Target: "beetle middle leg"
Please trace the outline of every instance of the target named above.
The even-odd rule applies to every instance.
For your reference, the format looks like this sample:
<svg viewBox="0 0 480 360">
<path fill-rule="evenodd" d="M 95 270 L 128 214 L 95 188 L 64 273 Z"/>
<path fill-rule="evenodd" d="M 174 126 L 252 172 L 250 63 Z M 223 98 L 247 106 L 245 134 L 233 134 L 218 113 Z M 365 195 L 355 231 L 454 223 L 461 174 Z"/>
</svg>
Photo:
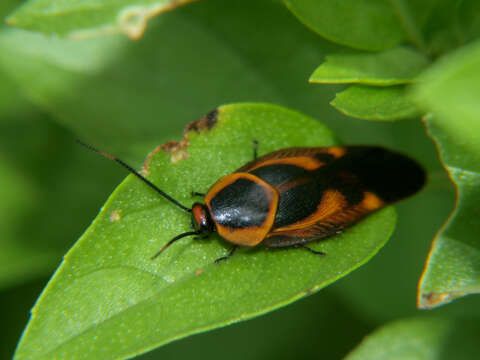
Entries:
<svg viewBox="0 0 480 360">
<path fill-rule="evenodd" d="M 253 140 L 253 160 L 256 160 L 258 156 L 258 142 L 257 140 Z"/>
<path fill-rule="evenodd" d="M 192 197 L 197 196 L 205 197 L 207 195 L 204 193 L 197 192 L 195 191 L 191 191 L 191 195 Z"/>
<path fill-rule="evenodd" d="M 316 255 L 324 256 L 327 254 L 323 252 L 315 250 L 303 244 L 296 244 L 292 246 L 295 248 L 302 248 L 307 250 L 312 253 Z"/>
<path fill-rule="evenodd" d="M 229 253 L 225 256 L 217 259 L 213 262 L 216 264 L 219 264 L 220 262 L 225 260 L 231 257 L 235 252 L 238 247 L 238 245 L 234 245 L 231 249 Z"/>
</svg>

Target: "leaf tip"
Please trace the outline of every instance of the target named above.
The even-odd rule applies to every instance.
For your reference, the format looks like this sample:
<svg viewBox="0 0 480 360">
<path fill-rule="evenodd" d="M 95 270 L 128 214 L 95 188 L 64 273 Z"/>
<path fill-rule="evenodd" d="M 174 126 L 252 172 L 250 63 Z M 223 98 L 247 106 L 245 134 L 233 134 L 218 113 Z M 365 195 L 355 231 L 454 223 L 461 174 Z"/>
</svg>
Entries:
<svg viewBox="0 0 480 360">
<path fill-rule="evenodd" d="M 457 297 L 462 295 L 458 294 L 455 294 L 452 292 L 437 293 L 435 292 L 430 292 L 426 293 L 419 293 L 417 304 L 418 309 L 430 309 L 449 303 Z"/>
<path fill-rule="evenodd" d="M 214 109 L 198 120 L 189 123 L 185 128 L 181 142 L 171 140 L 159 146 L 152 152 L 148 156 L 141 170 L 142 175 L 147 176 L 149 173 L 149 167 L 153 156 L 160 150 L 162 150 L 170 154 L 172 163 L 177 163 L 182 160 L 188 158 L 188 153 L 186 149 L 189 145 L 188 134 L 191 130 L 199 133 L 203 131 L 209 131 L 218 123 L 219 109 Z"/>
</svg>

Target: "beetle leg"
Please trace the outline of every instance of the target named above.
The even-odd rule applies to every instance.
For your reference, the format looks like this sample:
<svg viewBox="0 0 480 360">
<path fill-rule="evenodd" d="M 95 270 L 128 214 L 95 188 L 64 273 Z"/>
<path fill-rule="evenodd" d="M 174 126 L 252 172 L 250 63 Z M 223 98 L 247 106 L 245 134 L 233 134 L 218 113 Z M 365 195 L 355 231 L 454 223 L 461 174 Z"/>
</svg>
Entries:
<svg viewBox="0 0 480 360">
<path fill-rule="evenodd" d="M 217 264 L 221 263 L 220 262 L 225 260 L 231 257 L 234 253 L 238 247 L 238 245 L 234 245 L 231 249 L 229 253 L 226 256 L 216 259 L 214 263 Z"/>
<path fill-rule="evenodd" d="M 197 196 L 205 197 L 206 195 L 206 194 L 194 191 L 191 191 L 191 195 L 192 197 Z"/>
<path fill-rule="evenodd" d="M 303 244 L 295 244 L 294 247 L 297 248 L 302 248 L 307 250 L 312 253 L 316 255 L 324 256 L 327 254 L 321 251 L 317 251 Z"/>
<path fill-rule="evenodd" d="M 258 142 L 257 140 L 253 140 L 253 160 L 256 160 L 258 156 L 257 149 L 258 151 Z"/>
<path fill-rule="evenodd" d="M 210 234 L 206 233 L 208 234 L 202 234 L 201 236 L 197 236 L 192 239 L 196 240 L 203 240 L 209 237 Z"/>
</svg>

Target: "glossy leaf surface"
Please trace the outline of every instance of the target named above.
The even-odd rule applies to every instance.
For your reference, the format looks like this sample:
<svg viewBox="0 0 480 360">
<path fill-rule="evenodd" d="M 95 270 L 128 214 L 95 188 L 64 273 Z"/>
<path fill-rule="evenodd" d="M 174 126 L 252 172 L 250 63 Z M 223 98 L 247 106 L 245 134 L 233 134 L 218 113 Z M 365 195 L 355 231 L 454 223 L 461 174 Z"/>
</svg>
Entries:
<svg viewBox="0 0 480 360">
<path fill-rule="evenodd" d="M 230 246 L 216 236 L 208 240 L 183 239 L 175 244 L 154 261 L 150 259 L 170 238 L 189 229 L 189 216 L 161 198 L 133 176 L 129 176 L 114 192 L 95 221 L 69 253 L 34 308 L 32 317 L 16 354 L 16 359 L 50 359 L 56 357 L 75 359 L 103 358 L 108 359 L 126 358 L 181 337 L 252 317 L 280 307 L 327 285 L 363 264 L 381 248 L 389 236 L 395 223 L 395 211 L 390 207 L 369 217 L 342 235 L 311 246 L 328 254 L 324 257 L 318 257 L 306 251 L 280 251 L 259 249 L 243 250 L 224 263 L 216 265 L 212 262 L 226 253 Z M 230 173 L 252 157 L 252 140 L 259 140 L 261 154 L 289 146 L 333 145 L 337 142 L 331 132 L 318 122 L 301 114 L 277 106 L 257 104 L 239 104 L 219 107 L 216 124 L 209 130 L 188 132 L 188 146 L 174 150 L 171 154 L 158 150 L 151 154 L 144 169 L 148 178 L 181 202 L 188 205 L 197 200 L 189 196 L 192 190 L 204 192 L 221 176 Z"/>
</svg>

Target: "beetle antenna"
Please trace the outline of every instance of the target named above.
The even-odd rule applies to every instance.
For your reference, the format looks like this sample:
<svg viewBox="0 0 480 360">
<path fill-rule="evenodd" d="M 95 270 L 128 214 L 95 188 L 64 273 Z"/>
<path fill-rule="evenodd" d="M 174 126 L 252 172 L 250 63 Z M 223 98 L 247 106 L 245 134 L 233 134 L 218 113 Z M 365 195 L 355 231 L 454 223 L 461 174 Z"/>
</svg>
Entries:
<svg viewBox="0 0 480 360">
<path fill-rule="evenodd" d="M 77 139 L 76 142 L 88 149 L 116 162 L 133 174 L 158 193 L 165 198 L 183 210 L 187 212 L 191 213 L 192 210 L 183 205 L 166 193 L 160 189 L 154 184 L 130 166 L 123 161 L 117 158 L 112 155 L 102 151 Z"/>
<path fill-rule="evenodd" d="M 202 233 L 199 231 L 189 231 L 191 232 L 186 232 L 178 235 L 176 236 L 172 239 L 165 245 L 161 248 L 161 250 L 157 252 L 154 256 L 151 257 L 151 260 L 154 260 L 156 258 L 163 252 L 172 244 L 176 241 L 184 237 L 190 236 L 193 235 L 198 235 Z"/>
</svg>

